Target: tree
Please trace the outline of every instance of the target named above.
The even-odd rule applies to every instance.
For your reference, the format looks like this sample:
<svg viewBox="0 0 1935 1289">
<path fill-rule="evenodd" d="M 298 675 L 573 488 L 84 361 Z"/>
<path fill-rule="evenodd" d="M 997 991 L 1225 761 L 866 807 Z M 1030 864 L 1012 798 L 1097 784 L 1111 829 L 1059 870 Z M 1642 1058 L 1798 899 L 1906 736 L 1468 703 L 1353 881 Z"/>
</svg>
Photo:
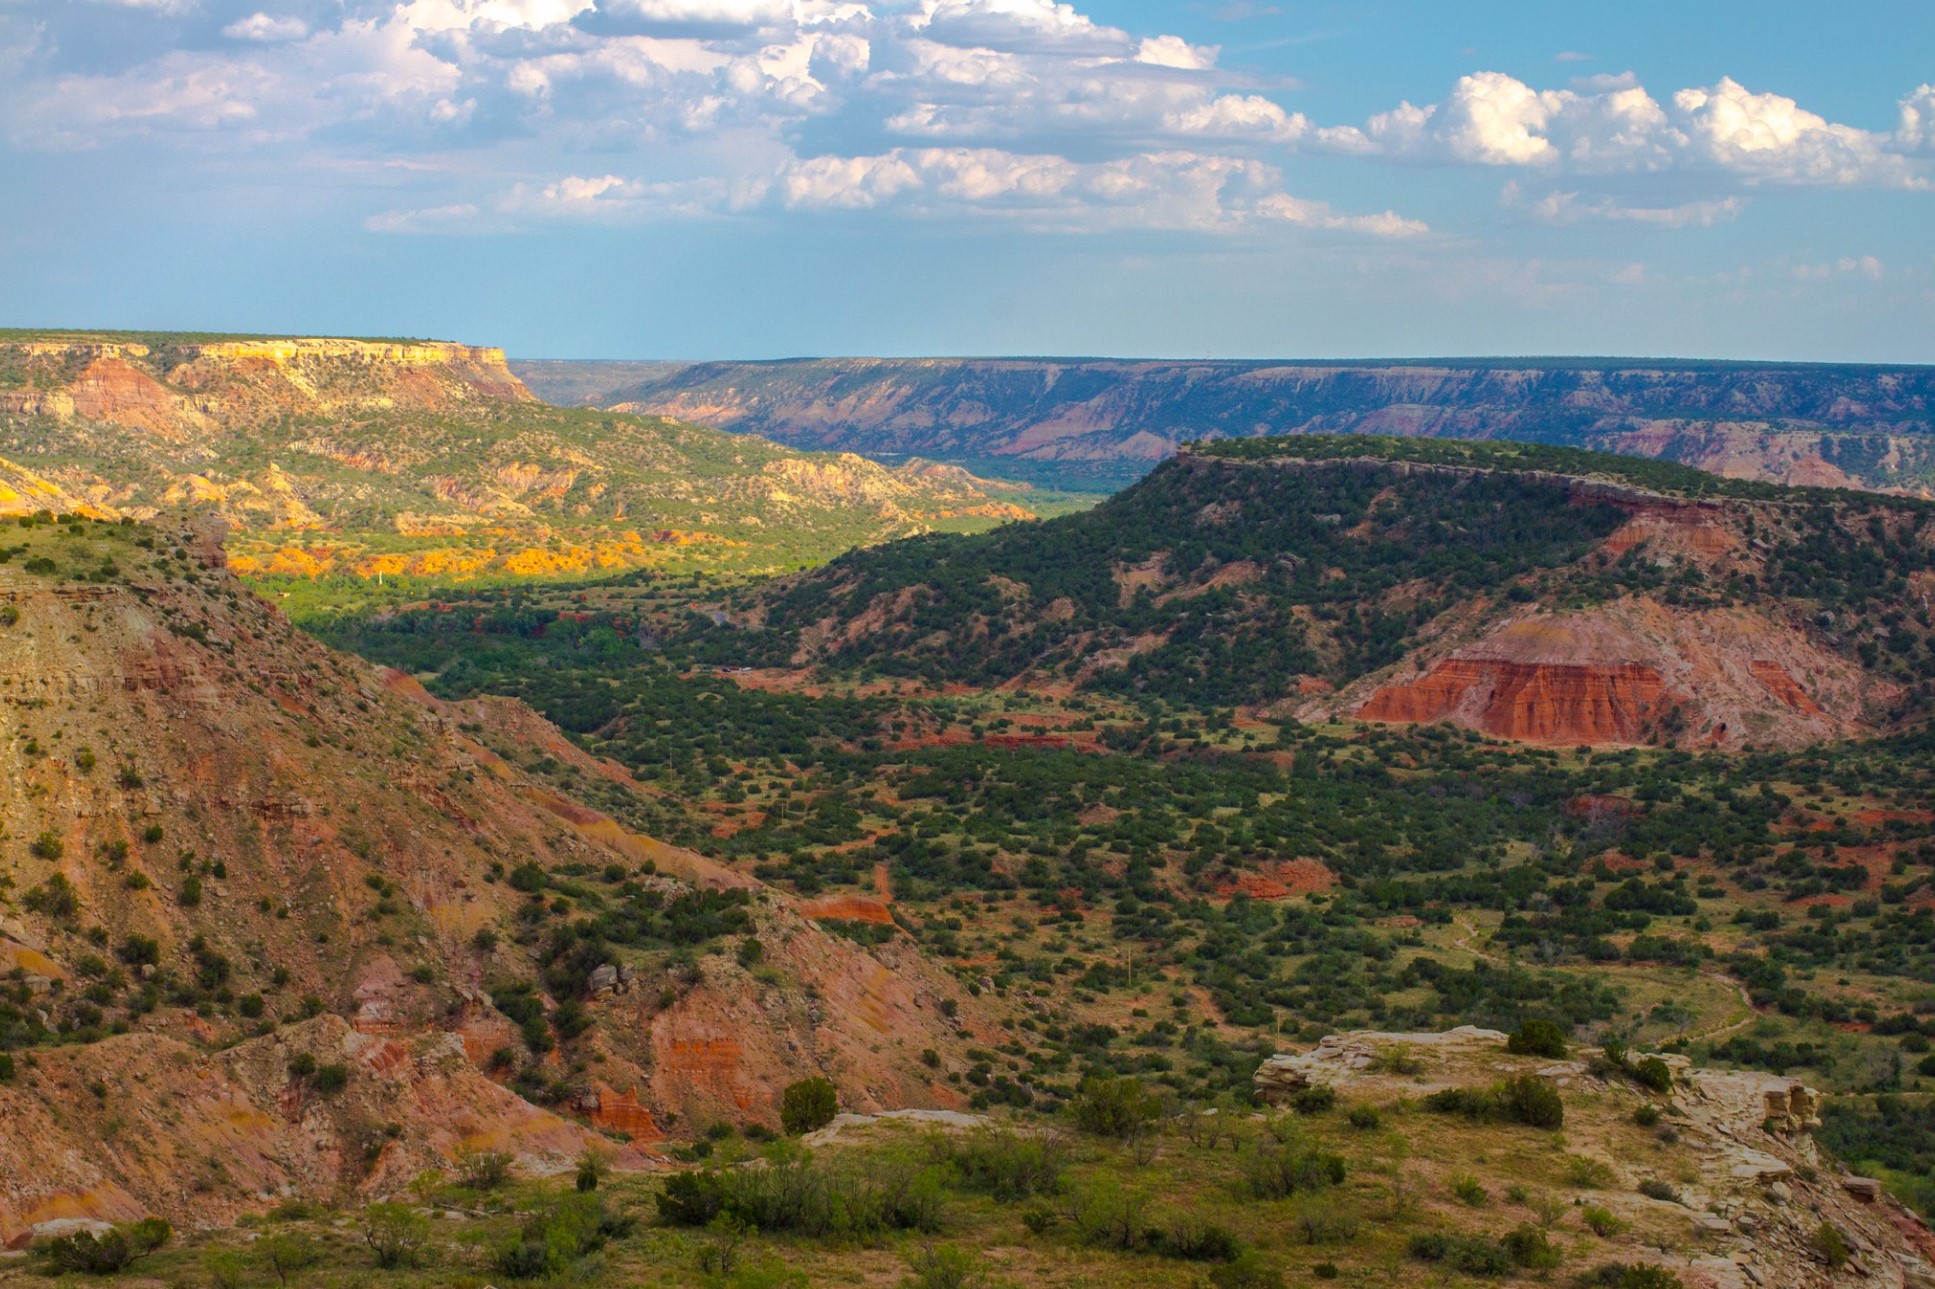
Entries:
<svg viewBox="0 0 1935 1289">
<path fill-rule="evenodd" d="M 789 1084 L 783 1091 L 781 1103 L 782 1126 L 789 1135 L 800 1135 L 814 1131 L 830 1123 L 837 1113 L 837 1093 L 833 1084 L 823 1077 L 816 1076 Z"/>
<path fill-rule="evenodd" d="M 429 1233 L 429 1221 L 410 1207 L 394 1203 L 378 1203 L 365 1208 L 361 1219 L 362 1235 L 379 1268 L 389 1270 L 413 1266 L 421 1258 Z"/>
<path fill-rule="evenodd" d="M 59 1238 L 40 1246 L 39 1252 L 56 1272 L 116 1273 L 165 1245 L 172 1237 L 171 1225 L 159 1217 L 149 1217 L 132 1224 L 115 1226 L 105 1231 L 83 1231 Z"/>
<path fill-rule="evenodd" d="M 1509 1053 L 1560 1059 L 1567 1055 L 1566 1033 L 1558 1023 L 1544 1019 L 1527 1019 L 1509 1037 L 1507 1047 Z"/>
</svg>

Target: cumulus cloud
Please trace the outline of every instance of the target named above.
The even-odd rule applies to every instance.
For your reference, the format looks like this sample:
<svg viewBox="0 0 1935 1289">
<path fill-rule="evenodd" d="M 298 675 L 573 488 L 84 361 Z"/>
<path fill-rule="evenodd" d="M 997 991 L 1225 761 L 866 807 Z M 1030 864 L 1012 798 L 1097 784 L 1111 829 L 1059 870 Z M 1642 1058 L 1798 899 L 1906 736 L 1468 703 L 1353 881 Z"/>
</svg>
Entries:
<svg viewBox="0 0 1935 1289">
<path fill-rule="evenodd" d="M 1404 102 L 1352 125 L 1327 121 L 1288 87 L 1220 67 L 1219 48 L 1159 30 L 1125 30 L 1094 19 L 1081 0 L 344 0 L 90 0 L 163 14 L 218 11 L 224 42 L 188 34 L 120 61 L 70 55 L 57 37 L 61 0 L 0 0 L 0 128 L 16 148 L 179 147 L 217 156 L 274 146 L 282 159 L 422 161 L 416 205 L 371 215 L 367 227 L 384 232 L 521 227 L 547 220 L 706 217 L 752 211 L 897 211 L 921 217 L 1008 217 L 1056 228 L 1300 229 L 1383 238 L 1426 232 L 1412 213 L 1340 211 L 1282 176 L 1302 153 L 1504 171 L 1527 185 L 1511 202 L 1521 216 L 1558 224 L 1613 223 L 1694 229 L 1736 218 L 1748 192 L 1792 185 L 1919 187 L 1935 167 L 1935 84 L 1900 99 L 1896 128 L 1882 133 L 1834 123 L 1787 97 L 1729 80 L 1657 95 L 1631 74 L 1584 76 L 1545 88 L 1495 70 L 1472 71 L 1434 101 Z"/>
<path fill-rule="evenodd" d="M 1834 123 L 1779 94 L 1754 92 L 1728 77 L 1709 87 L 1682 88 L 1663 105 L 1631 76 L 1592 77 L 1566 89 L 1537 89 L 1504 73 L 1486 71 L 1460 78 L 1443 102 L 1419 106 L 1407 102 L 1371 118 L 1360 131 L 1346 127 L 1312 136 L 1335 150 L 1399 158 L 1604 175 L 1672 170 L 1730 175 L 1747 184 L 1924 186 L 1927 176 L 1902 154 L 1921 145 L 1935 93 L 1919 92 L 1901 104 L 1901 124 L 1895 136 Z"/>
<path fill-rule="evenodd" d="M 292 15 L 272 16 L 262 11 L 226 25 L 221 33 L 230 39 L 260 43 L 275 43 L 301 39 L 309 34 L 308 24 L 301 18 Z"/>
<path fill-rule="evenodd" d="M 1897 143 L 1905 152 L 1935 154 L 1935 84 L 1924 84 L 1903 99 L 1899 106 L 1899 122 L 1897 132 Z"/>
</svg>

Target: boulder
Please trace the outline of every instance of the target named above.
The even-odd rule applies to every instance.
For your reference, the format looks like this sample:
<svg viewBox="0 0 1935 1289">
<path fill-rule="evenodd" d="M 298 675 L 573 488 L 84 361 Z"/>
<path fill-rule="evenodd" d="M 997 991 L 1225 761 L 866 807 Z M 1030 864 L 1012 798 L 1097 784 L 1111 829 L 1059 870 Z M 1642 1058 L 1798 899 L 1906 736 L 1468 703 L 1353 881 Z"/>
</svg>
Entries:
<svg viewBox="0 0 1935 1289">
<path fill-rule="evenodd" d="M 1863 1204 L 1872 1204 L 1878 1201 L 1882 1192 L 1882 1184 L 1876 1179 L 1854 1176 L 1844 1176 L 1841 1180 L 1842 1189 Z"/>
</svg>

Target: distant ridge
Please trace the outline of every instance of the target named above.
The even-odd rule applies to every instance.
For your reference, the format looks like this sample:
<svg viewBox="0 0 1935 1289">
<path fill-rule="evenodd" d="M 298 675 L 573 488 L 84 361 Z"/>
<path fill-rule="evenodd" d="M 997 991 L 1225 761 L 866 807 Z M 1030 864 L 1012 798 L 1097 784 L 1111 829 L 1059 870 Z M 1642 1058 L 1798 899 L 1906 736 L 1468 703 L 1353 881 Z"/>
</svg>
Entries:
<svg viewBox="0 0 1935 1289">
<path fill-rule="evenodd" d="M 676 417 L 805 447 L 979 462 L 998 460 L 1077 471 L 1129 466 L 1145 469 L 1188 440 L 1304 433 L 1369 433 L 1463 439 L 1512 439 L 1666 459 L 1739 479 L 1926 493 L 1935 483 L 1935 367 L 1769 361 L 1572 357 L 1446 359 L 1220 360 L 1065 358 L 798 359 L 693 363 L 583 400 L 622 410 Z M 562 379 L 569 364 L 550 363 L 551 379 Z"/>
</svg>

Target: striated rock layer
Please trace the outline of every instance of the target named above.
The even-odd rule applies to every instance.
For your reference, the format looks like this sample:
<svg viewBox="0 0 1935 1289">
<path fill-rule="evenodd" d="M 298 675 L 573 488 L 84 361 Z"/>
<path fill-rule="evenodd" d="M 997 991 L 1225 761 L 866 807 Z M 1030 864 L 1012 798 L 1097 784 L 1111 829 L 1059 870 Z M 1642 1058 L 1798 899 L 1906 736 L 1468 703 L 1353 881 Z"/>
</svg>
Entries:
<svg viewBox="0 0 1935 1289">
<path fill-rule="evenodd" d="M 1425 724 L 1454 717 L 1493 736 L 1533 742 L 1564 743 L 1634 743 L 1677 697 L 1668 693 L 1656 669 L 1636 663 L 1580 664 L 1538 664 L 1479 658 L 1451 658 L 1437 664 L 1421 680 L 1382 688 L 1355 713 L 1362 720 Z"/>
</svg>

